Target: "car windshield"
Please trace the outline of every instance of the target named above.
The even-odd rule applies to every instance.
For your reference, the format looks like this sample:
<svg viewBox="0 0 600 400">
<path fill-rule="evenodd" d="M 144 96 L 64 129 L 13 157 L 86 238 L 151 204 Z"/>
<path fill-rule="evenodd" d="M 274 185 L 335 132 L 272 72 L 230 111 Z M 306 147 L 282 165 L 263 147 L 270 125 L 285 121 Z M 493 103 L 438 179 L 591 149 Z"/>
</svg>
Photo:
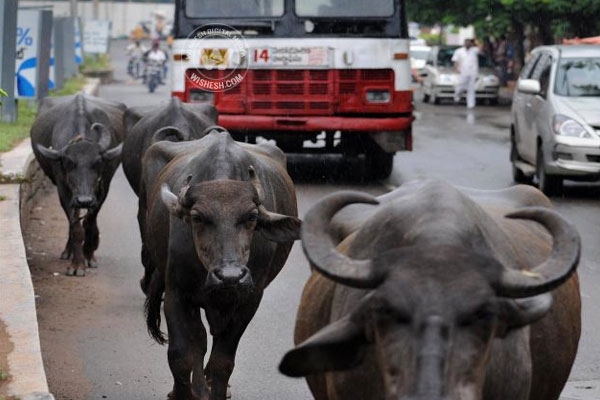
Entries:
<svg viewBox="0 0 600 400">
<path fill-rule="evenodd" d="M 242 1 L 236 0 L 186 0 L 186 16 L 193 18 L 223 18 L 252 17 L 273 17 L 283 15 L 283 7 L 284 0 L 246 0 Z"/>
<path fill-rule="evenodd" d="M 367 2 L 363 0 L 296 0 L 296 15 L 304 17 L 388 17 L 393 15 L 394 11 L 394 0 L 372 0 Z"/>
<path fill-rule="evenodd" d="M 571 97 L 588 96 L 596 97 L 600 96 L 600 58 L 564 58 L 560 60 L 557 71 L 555 87 L 555 93 L 559 95 Z"/>
<path fill-rule="evenodd" d="M 438 52 L 437 61 L 438 59 L 438 66 L 447 67 L 451 67 L 453 66 L 452 57 L 456 49 L 457 48 L 440 48 Z"/>
</svg>

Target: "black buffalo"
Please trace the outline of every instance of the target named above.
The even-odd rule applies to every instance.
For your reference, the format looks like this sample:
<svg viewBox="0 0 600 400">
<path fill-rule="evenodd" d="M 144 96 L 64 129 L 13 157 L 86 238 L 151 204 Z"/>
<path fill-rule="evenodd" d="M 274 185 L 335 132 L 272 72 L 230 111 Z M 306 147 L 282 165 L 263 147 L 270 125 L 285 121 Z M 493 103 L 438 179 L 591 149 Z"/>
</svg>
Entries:
<svg viewBox="0 0 600 400">
<path fill-rule="evenodd" d="M 295 341 L 299 346 L 286 354 L 280 366 L 280 371 L 292 376 L 306 376 L 315 400 L 386 399 L 391 400 L 557 400 L 568 377 L 577 351 L 581 322 L 578 280 L 575 272 L 580 252 L 580 239 L 575 229 L 551 209 L 549 200 L 536 189 L 523 185 L 499 191 L 480 191 L 456 188 L 438 181 L 421 181 L 402 186 L 395 191 L 378 198 L 355 192 L 337 193 L 319 202 L 307 214 L 303 222 L 302 241 L 306 255 L 315 270 L 305 288 L 297 318 Z"/>
<path fill-rule="evenodd" d="M 61 205 L 67 216 L 69 223 L 69 237 L 61 258 L 66 259 L 72 258 L 72 262 L 67 271 L 68 275 L 85 276 L 86 266 L 96 267 L 94 253 L 99 244 L 99 233 L 97 225 L 97 215 L 108 193 L 110 182 L 120 162 L 121 144 L 124 135 L 122 121 L 125 105 L 81 94 L 78 95 L 44 99 L 40 106 L 37 117 L 31 129 L 31 141 L 34 154 L 43 171 L 57 187 Z M 81 217 L 80 213 L 83 208 L 87 210 L 86 216 Z"/>
<path fill-rule="evenodd" d="M 164 292 L 164 309 L 169 338 L 168 357 L 174 381 L 171 399 L 225 400 L 229 379 L 234 367 L 235 353 L 242 334 L 257 310 L 265 288 L 275 277 L 284 265 L 293 242 L 299 237 L 300 222 L 298 218 L 294 185 L 287 173 L 284 153 L 274 146 L 236 143 L 224 129 L 216 129 L 200 140 L 183 143 L 160 142 L 151 146 L 144 157 L 140 197 L 148 200 L 140 206 L 146 210 L 147 220 L 144 238 L 151 259 L 145 273 L 152 276 L 146 303 L 147 324 L 150 335 L 162 344 L 165 340 L 160 330 L 160 307 Z M 199 310 L 204 308 L 214 344 L 208 362 L 204 368 L 207 338 Z"/>
<path fill-rule="evenodd" d="M 123 118 L 126 133 L 126 137 L 123 144 L 123 169 L 130 185 L 136 194 L 139 194 L 139 189 L 142 165 L 142 157 L 149 146 L 158 141 L 164 140 L 177 142 L 198 139 L 205 135 L 207 128 L 216 124 L 218 115 L 215 107 L 207 104 L 184 104 L 176 97 L 172 97 L 167 104 L 156 106 L 127 108 Z"/>
</svg>

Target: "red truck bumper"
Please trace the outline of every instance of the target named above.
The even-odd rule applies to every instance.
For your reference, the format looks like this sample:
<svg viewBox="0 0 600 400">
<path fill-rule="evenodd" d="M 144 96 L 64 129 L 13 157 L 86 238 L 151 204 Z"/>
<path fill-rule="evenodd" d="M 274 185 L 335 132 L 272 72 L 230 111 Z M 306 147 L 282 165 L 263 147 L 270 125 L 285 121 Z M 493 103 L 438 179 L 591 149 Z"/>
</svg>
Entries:
<svg viewBox="0 0 600 400">
<path fill-rule="evenodd" d="M 414 118 L 412 116 L 400 117 L 378 118 L 342 117 L 319 116 L 303 117 L 298 116 L 290 117 L 265 116 L 253 115 L 233 115 L 221 114 L 218 121 L 220 125 L 232 131 L 298 131 L 307 132 L 330 131 L 363 132 L 394 131 L 404 131 L 410 129 Z"/>
</svg>

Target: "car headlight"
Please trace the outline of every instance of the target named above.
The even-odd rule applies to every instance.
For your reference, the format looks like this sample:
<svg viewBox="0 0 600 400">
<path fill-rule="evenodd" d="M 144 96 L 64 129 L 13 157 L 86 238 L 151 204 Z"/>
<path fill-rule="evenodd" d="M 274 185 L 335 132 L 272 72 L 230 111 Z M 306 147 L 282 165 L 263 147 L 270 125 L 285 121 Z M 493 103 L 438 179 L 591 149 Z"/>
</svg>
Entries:
<svg viewBox="0 0 600 400">
<path fill-rule="evenodd" d="M 566 116 L 558 114 L 553 117 L 553 129 L 555 134 L 564 136 L 582 138 L 586 138 L 590 139 L 594 137 L 578 122 Z"/>
<path fill-rule="evenodd" d="M 453 84 L 455 80 L 455 79 L 454 75 L 450 74 L 440 74 L 438 80 L 440 84 Z"/>
<path fill-rule="evenodd" d="M 494 75 L 487 75 L 483 77 L 483 82 L 487 85 L 498 85 L 499 83 L 499 78 Z"/>
</svg>

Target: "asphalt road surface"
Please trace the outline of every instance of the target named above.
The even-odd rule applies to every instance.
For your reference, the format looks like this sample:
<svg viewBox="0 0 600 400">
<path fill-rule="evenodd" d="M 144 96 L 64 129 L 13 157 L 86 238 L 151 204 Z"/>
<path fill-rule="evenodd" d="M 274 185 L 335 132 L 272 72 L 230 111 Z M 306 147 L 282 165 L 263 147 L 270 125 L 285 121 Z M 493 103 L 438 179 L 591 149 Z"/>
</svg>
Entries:
<svg viewBox="0 0 600 400">
<path fill-rule="evenodd" d="M 99 216 L 101 240 L 98 256 L 100 268 L 82 279 L 60 276 L 64 263 L 55 259 L 63 248 L 50 249 L 45 239 L 34 241 L 44 249 L 29 248 L 36 265 L 32 269 L 36 286 L 43 351 L 51 389 L 58 399 L 113 399 L 118 400 L 165 399 L 172 382 L 167 363 L 166 348 L 153 343 L 146 333 L 142 310 L 144 298 L 138 284 L 142 271 L 139 255 L 140 241 L 136 218 L 137 200 L 120 169 L 113 180 L 108 198 Z M 509 106 L 479 106 L 469 113 L 464 106 L 423 104 L 416 99 L 417 120 L 414 129 L 415 147 L 413 152 L 396 154 L 393 174 L 388 181 L 367 185 L 328 179 L 328 173 L 335 165 L 324 164 L 320 159 L 304 161 L 295 177 L 300 217 L 318 199 L 331 192 L 343 189 L 357 189 L 378 195 L 408 180 L 425 177 L 438 177 L 459 185 L 487 189 L 505 188 L 513 184 L 510 174 L 508 132 Z M 277 366 L 282 355 L 291 348 L 295 315 L 302 288 L 310 270 L 297 242 L 282 272 L 268 288 L 258 311 L 241 341 L 231 382 L 234 400 L 302 400 L 312 398 L 303 380 L 287 378 L 277 372 Z M 599 186 L 567 183 L 564 197 L 552 199 L 557 209 L 578 226 L 583 238 L 583 256 L 580 268 L 583 302 L 584 329 L 578 357 L 572 375 L 572 390 L 584 398 L 595 387 L 599 374 L 600 349 L 597 344 L 599 294 L 594 288 L 599 284 L 598 261 L 600 257 L 597 239 L 600 233 Z M 142 85 L 125 76 L 124 42 L 116 42 L 112 47 L 117 83 L 102 87 L 101 96 L 134 106 L 157 103 L 168 98 L 168 86 L 161 86 L 153 95 Z M 53 195 L 35 211 L 34 219 L 57 237 L 65 233 L 56 232 L 67 227 Z M 64 238 L 54 240 L 64 246 Z"/>
</svg>

